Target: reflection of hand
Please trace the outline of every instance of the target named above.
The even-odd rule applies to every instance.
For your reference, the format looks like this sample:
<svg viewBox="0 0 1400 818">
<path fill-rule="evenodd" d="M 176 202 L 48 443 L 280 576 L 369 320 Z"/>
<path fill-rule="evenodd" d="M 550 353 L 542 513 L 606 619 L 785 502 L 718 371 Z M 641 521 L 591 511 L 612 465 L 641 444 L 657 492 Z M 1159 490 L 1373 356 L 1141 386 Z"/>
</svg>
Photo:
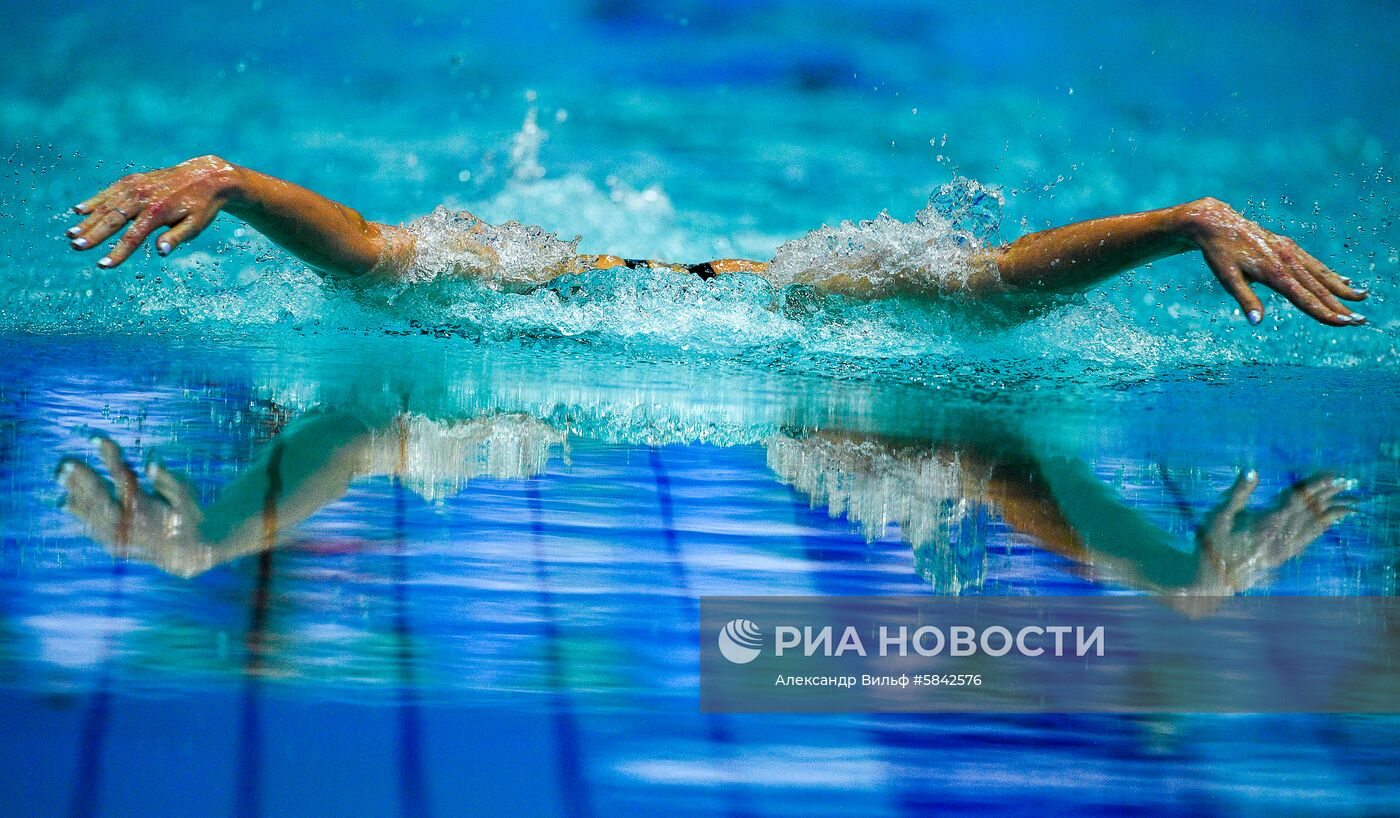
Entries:
<svg viewBox="0 0 1400 818">
<path fill-rule="evenodd" d="M 126 462 L 120 447 L 109 438 L 94 438 L 111 481 L 107 480 L 86 464 L 66 457 L 58 468 L 58 481 L 68 492 L 62 506 L 83 522 L 91 535 L 115 557 L 143 560 L 173 574 L 188 577 L 206 570 L 214 564 L 214 548 L 200 539 L 199 526 L 203 514 L 190 487 L 184 479 L 154 462 L 149 463 L 146 470 L 153 487 L 151 492 L 142 492 L 137 475 Z"/>
<path fill-rule="evenodd" d="M 1278 494 L 1271 505 L 1256 511 L 1247 510 L 1246 506 L 1258 483 L 1258 475 L 1251 470 L 1241 475 L 1219 504 L 1206 518 L 1198 534 L 1204 564 L 1214 588 L 1203 588 L 1223 595 L 1246 590 L 1259 582 L 1267 572 L 1295 556 L 1331 526 L 1355 511 L 1349 506 L 1336 502 L 1336 496 L 1348 486 L 1348 481 L 1329 474 L 1315 475 Z"/>
</svg>

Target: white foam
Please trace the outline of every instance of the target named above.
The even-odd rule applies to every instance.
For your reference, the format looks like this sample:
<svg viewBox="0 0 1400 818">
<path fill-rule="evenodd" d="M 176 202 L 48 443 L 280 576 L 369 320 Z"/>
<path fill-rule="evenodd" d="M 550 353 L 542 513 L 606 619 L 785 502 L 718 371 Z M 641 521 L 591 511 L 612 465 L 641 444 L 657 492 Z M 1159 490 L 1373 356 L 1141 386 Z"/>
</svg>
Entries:
<svg viewBox="0 0 1400 818">
<path fill-rule="evenodd" d="M 883 212 L 875 219 L 822 227 L 779 247 L 765 276 L 777 287 L 798 284 L 821 285 L 849 293 L 879 297 L 905 293 L 938 292 L 960 289 L 973 269 L 971 258 L 986 245 L 999 224 L 1003 196 L 999 190 L 961 176 L 942 186 L 910 223 L 902 222 Z"/>
<path fill-rule="evenodd" d="M 478 281 L 493 289 L 509 291 L 525 291 L 559 275 L 575 258 L 578 239 L 566 241 L 540 227 L 511 221 L 498 225 L 489 224 L 464 211 L 455 211 L 439 205 L 432 213 L 401 226 L 415 241 L 414 258 L 400 273 L 409 282 L 422 283 L 444 276 L 462 277 Z"/>
</svg>

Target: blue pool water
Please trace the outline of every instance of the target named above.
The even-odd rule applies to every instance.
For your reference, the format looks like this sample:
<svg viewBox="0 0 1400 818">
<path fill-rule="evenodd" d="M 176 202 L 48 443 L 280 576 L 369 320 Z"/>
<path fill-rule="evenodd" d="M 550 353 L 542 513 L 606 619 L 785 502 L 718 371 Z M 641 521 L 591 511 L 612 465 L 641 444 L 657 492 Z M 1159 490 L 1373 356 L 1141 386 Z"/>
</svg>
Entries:
<svg viewBox="0 0 1400 818">
<path fill-rule="evenodd" d="M 259 0 L 237 4 L 36 5 L 15 10 L 0 37 L 0 113 L 7 164 L 0 192 L 0 813 L 19 815 L 353 814 L 690 815 L 1129 813 L 1374 815 L 1400 812 L 1395 716 L 710 716 L 698 712 L 698 597 L 745 594 L 1107 594 L 1199 592 L 1393 596 L 1400 562 L 1400 320 L 1391 295 L 1400 267 L 1393 160 L 1400 126 L 1400 10 L 1385 5 L 999 4 L 997 11 L 896 3 L 529 3 L 482 7 L 419 3 L 322 9 Z M 1368 327 L 1342 332 L 1314 325 L 1274 298 L 1262 326 L 1250 329 L 1194 257 L 1169 259 L 1074 297 L 1006 308 L 822 299 L 741 276 L 707 285 L 670 274 L 591 276 L 522 296 L 439 282 L 399 292 L 352 292 L 329 285 L 229 218 L 168 261 L 145 254 L 110 272 L 66 250 L 67 207 L 121 174 L 210 152 L 308 185 L 384 221 L 404 222 L 444 205 L 580 237 L 580 251 L 693 261 L 719 256 L 772 257 L 783 242 L 842 219 L 912 218 L 931 201 L 949 219 L 985 191 L 965 225 L 990 242 L 1075 219 L 1217 195 L 1372 287 Z M 65 458 L 103 469 L 92 436 L 186 476 L 205 510 L 258 528 L 268 472 L 304 520 L 277 533 L 276 548 L 215 555 L 179 541 L 112 554 L 99 504 L 85 507 L 52 479 Z M 1330 526 L 1267 529 L 1222 587 L 1199 567 L 1197 532 L 1243 468 L 1259 471 L 1255 522 L 1281 521 L 1293 485 L 1319 474 L 1346 476 L 1354 514 Z M 1050 468 L 1161 541 L 1075 544 L 1036 497 Z"/>
</svg>

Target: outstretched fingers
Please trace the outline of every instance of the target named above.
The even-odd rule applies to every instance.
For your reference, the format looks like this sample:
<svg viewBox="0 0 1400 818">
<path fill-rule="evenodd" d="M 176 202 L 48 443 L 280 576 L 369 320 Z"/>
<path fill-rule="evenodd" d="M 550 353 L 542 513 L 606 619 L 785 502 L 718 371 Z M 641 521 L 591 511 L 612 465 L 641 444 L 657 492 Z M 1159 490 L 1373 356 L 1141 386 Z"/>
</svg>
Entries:
<svg viewBox="0 0 1400 818">
<path fill-rule="evenodd" d="M 199 515 L 199 507 L 194 489 L 186 479 L 166 468 L 159 461 L 152 460 L 146 464 L 146 473 L 152 483 L 155 493 L 173 509 L 184 514 Z"/>
<path fill-rule="evenodd" d="M 1339 299 L 1362 300 L 1367 294 L 1350 286 L 1350 282 L 1337 275 L 1290 239 L 1275 236 L 1269 244 L 1274 256 L 1259 272 L 1265 281 L 1315 318 L 1332 326 L 1358 325 L 1365 322 L 1365 318 L 1342 303 Z M 1314 301 L 1331 314 L 1324 318 L 1309 308 L 1302 307 L 1305 303 L 1311 306 Z"/>
<path fill-rule="evenodd" d="M 1298 252 L 1300 264 L 1332 293 L 1342 299 L 1350 301 L 1361 301 L 1366 299 L 1369 293 L 1365 290 L 1354 287 L 1350 279 L 1340 276 L 1307 252 L 1299 249 Z"/>
<path fill-rule="evenodd" d="M 1327 304 L 1307 286 L 1294 277 L 1285 273 L 1264 278 L 1262 282 L 1282 295 L 1301 311 L 1323 324 L 1340 327 L 1353 326 L 1356 322 L 1350 318 L 1350 312 L 1338 304 L 1334 307 Z M 1330 300 L 1335 303 L 1335 299 Z"/>
<path fill-rule="evenodd" d="M 116 488 L 118 497 L 124 503 L 129 503 L 140 490 L 139 481 L 135 472 L 126 461 L 124 453 L 116 442 L 104 436 L 97 435 L 92 439 L 98 450 L 101 458 Z"/>
<path fill-rule="evenodd" d="M 1331 507 L 1323 514 L 1320 520 L 1324 528 L 1329 527 L 1351 515 L 1357 513 L 1358 509 L 1348 505 L 1340 504 Z"/>
<path fill-rule="evenodd" d="M 66 493 L 62 506 L 83 521 L 95 538 L 105 543 L 113 542 L 120 527 L 122 510 L 111 483 L 86 464 L 73 458 L 65 458 L 60 464 L 55 478 Z"/>
<path fill-rule="evenodd" d="M 1294 278 L 1301 284 L 1322 304 L 1341 320 L 1351 323 L 1357 320 L 1352 318 L 1353 312 L 1338 300 L 1337 296 L 1317 277 L 1300 265 L 1293 267 Z"/>
<path fill-rule="evenodd" d="M 1233 516 L 1246 508 L 1251 496 L 1258 486 L 1259 478 L 1257 471 L 1248 469 L 1239 474 L 1221 505 L 1221 512 L 1228 516 Z"/>
<path fill-rule="evenodd" d="M 87 215 L 91 213 L 114 193 L 121 184 L 120 181 L 103 189 L 93 196 L 79 203 L 72 208 L 74 212 L 80 215 Z"/>
<path fill-rule="evenodd" d="M 87 219 L 66 232 L 76 250 L 86 250 L 95 247 L 117 232 L 124 225 L 140 212 L 134 203 L 113 197 L 105 201 L 94 209 Z"/>
</svg>

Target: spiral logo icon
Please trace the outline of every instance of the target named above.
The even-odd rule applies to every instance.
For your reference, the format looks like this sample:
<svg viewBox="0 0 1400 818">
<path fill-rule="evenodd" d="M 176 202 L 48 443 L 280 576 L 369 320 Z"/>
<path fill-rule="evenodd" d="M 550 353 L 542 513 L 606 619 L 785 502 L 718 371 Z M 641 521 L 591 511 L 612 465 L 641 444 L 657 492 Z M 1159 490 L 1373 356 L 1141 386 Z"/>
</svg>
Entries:
<svg viewBox="0 0 1400 818">
<path fill-rule="evenodd" d="M 721 654 L 729 661 L 736 664 L 747 664 L 759 656 L 762 646 L 762 635 L 759 626 L 747 619 L 734 619 L 727 623 L 719 632 L 718 643 Z"/>
</svg>

